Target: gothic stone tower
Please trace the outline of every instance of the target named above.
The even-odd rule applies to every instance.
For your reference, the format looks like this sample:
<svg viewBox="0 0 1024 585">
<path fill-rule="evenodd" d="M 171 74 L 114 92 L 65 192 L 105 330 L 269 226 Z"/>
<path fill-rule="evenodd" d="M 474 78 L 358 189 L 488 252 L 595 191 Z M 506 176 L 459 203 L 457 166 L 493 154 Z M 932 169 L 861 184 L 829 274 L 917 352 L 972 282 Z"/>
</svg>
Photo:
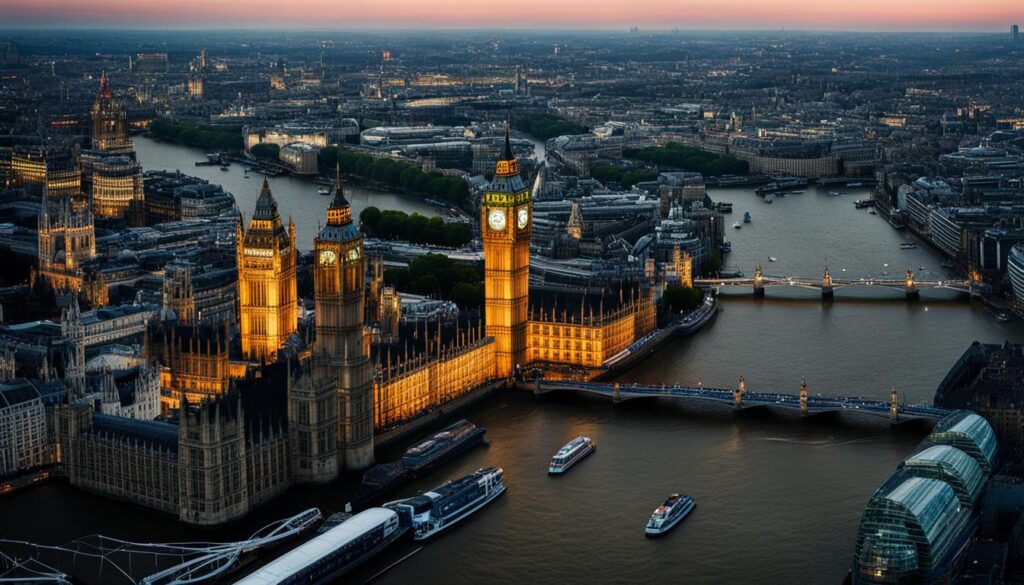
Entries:
<svg viewBox="0 0 1024 585">
<path fill-rule="evenodd" d="M 506 129 L 504 153 L 497 162 L 495 176 L 484 195 L 481 207 L 481 228 L 484 247 L 485 271 L 485 313 L 486 335 L 494 337 L 496 346 L 497 372 L 499 376 L 510 377 L 517 366 L 523 365 L 526 359 L 530 246 L 532 211 L 531 197 L 521 178 Z"/>
<path fill-rule="evenodd" d="M 373 404 L 372 371 L 364 338 L 365 270 L 362 235 L 352 219 L 350 206 L 344 195 L 339 170 L 334 198 L 327 212 L 327 222 L 315 240 L 315 267 L 316 347 L 318 378 L 336 380 L 338 399 L 338 438 L 341 461 L 346 469 L 363 469 L 373 464 Z"/>
<path fill-rule="evenodd" d="M 222 399 L 190 405 L 186 399 L 182 401 L 178 437 L 179 517 L 186 522 L 199 525 L 216 525 L 243 517 L 249 508 L 249 501 L 243 412 L 240 398 L 236 395 L 228 395 Z"/>
<path fill-rule="evenodd" d="M 289 372 L 287 395 L 288 413 L 289 453 L 292 478 L 299 483 L 328 483 L 338 476 L 338 398 L 335 377 L 331 376 L 323 377 L 315 354 L 304 363 L 298 379 L 293 383 Z"/>
<path fill-rule="evenodd" d="M 36 149 L 17 149 L 11 156 L 16 182 L 29 192 L 40 196 L 41 205 L 37 228 L 38 240 L 38 265 L 40 275 L 58 289 L 80 290 L 82 286 L 81 264 L 96 255 L 94 220 L 88 199 L 82 194 L 81 173 L 75 148 L 65 145 L 59 145 L 52 148 Z"/>
<path fill-rule="evenodd" d="M 297 294 L 295 232 L 294 223 L 290 222 L 286 231 L 268 184 L 265 178 L 249 230 L 243 232 L 240 224 L 237 242 L 237 257 L 239 281 L 240 330 L 243 357 L 248 360 L 273 361 L 278 350 L 297 327 Z"/>
<path fill-rule="evenodd" d="M 105 71 L 101 78 L 97 97 L 91 110 L 91 118 L 93 147 L 98 150 L 109 151 L 131 150 L 133 146 L 127 130 L 126 112 L 120 104 L 113 100 Z"/>
</svg>

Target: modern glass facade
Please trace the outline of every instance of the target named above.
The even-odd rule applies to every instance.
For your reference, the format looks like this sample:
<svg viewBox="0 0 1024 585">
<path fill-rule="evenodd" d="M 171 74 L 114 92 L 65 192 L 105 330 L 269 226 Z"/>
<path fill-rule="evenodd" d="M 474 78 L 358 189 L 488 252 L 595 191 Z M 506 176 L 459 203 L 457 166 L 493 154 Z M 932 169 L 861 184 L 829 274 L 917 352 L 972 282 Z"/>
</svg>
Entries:
<svg viewBox="0 0 1024 585">
<path fill-rule="evenodd" d="M 994 433 L 985 419 L 971 412 L 959 411 L 946 417 L 937 424 L 921 450 L 907 458 L 870 498 L 860 522 L 853 563 L 852 577 L 855 584 L 942 584 L 949 583 L 977 526 L 976 506 L 996 459 L 998 447 Z"/>
<path fill-rule="evenodd" d="M 971 517 L 969 511 L 961 505 L 952 487 L 941 480 L 919 477 L 905 478 L 890 490 L 890 482 L 886 483 L 870 500 L 862 518 L 858 532 L 853 581 L 857 583 L 896 583 L 929 582 L 962 540 L 962 532 Z"/>
<path fill-rule="evenodd" d="M 934 445 L 913 455 L 904 461 L 902 468 L 912 476 L 936 479 L 946 482 L 952 487 L 962 505 L 972 507 L 977 501 L 985 480 L 985 474 L 977 462 L 961 450 L 947 445 Z"/>
<path fill-rule="evenodd" d="M 992 472 L 998 453 L 998 446 L 994 432 L 989 424 L 984 418 L 977 414 L 965 411 L 953 414 L 941 420 L 934 428 L 929 438 L 934 443 L 953 446 L 975 459 L 987 475 Z"/>
</svg>

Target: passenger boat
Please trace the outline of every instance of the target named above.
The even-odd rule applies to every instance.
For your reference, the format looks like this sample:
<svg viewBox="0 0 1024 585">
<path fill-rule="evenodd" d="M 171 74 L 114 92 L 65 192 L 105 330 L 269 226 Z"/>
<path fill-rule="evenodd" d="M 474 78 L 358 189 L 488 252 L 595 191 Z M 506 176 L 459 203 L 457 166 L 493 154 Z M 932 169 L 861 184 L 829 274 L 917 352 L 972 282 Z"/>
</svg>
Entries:
<svg viewBox="0 0 1024 585">
<path fill-rule="evenodd" d="M 743 218 L 743 223 L 751 223 L 752 219 L 750 214 L 748 213 L 750 212 L 745 212 Z"/>
<path fill-rule="evenodd" d="M 316 536 L 240 580 L 236 581 L 234 585 L 265 585 L 291 583 L 325 584 L 335 582 L 337 578 L 364 562 L 399 538 L 407 529 L 400 525 L 399 514 L 393 510 L 382 508 L 371 508 L 340 523 L 329 530 Z"/>
<path fill-rule="evenodd" d="M 412 528 L 414 540 L 426 540 L 435 536 L 466 518 L 502 494 L 506 488 L 502 482 L 503 472 L 502 468 L 491 467 L 481 469 L 471 474 L 456 480 L 450 481 L 421 495 L 388 503 L 384 506 L 408 518 Z"/>
<path fill-rule="evenodd" d="M 316 531 L 317 534 L 323 534 L 327 532 L 353 517 L 352 512 L 338 512 L 329 516 L 320 527 Z"/>
<path fill-rule="evenodd" d="M 560 449 L 554 456 L 551 461 L 549 468 L 549 474 L 556 475 L 564 473 L 574 465 L 584 458 L 592 453 L 596 450 L 596 445 L 589 437 L 581 436 L 574 439 Z"/>
<path fill-rule="evenodd" d="M 408 449 L 402 457 L 402 462 L 407 470 L 415 474 L 428 470 L 447 460 L 462 451 L 483 442 L 483 437 L 487 431 L 464 419 L 451 425 L 438 433 Z"/>
<path fill-rule="evenodd" d="M 326 186 L 323 186 L 318 189 L 318 194 L 322 196 L 329 196 L 333 193 L 331 188 Z"/>
<path fill-rule="evenodd" d="M 660 506 L 654 511 L 645 528 L 645 535 L 652 537 L 660 536 L 668 532 L 673 528 L 695 508 L 695 502 L 690 496 L 686 495 L 673 494 Z"/>
</svg>

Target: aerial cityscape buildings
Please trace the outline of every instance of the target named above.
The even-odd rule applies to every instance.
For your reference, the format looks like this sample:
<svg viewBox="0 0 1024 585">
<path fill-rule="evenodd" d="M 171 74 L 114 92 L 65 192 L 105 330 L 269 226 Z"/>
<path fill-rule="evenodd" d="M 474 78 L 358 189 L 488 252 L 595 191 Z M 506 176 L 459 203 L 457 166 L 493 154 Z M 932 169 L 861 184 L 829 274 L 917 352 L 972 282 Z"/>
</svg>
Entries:
<svg viewBox="0 0 1024 585">
<path fill-rule="evenodd" d="M 1024 577 L 1024 329 L 1024 51 L 1016 24 L 976 33 L 649 30 L 640 18 L 613 31 L 209 31 L 0 31 L 0 553 L 0 581 L 108 583 L 111 565 L 131 583 L 329 580 L 500 582 L 1013 583 Z M 644 522 L 665 538 L 654 544 L 639 533 Z M 409 545 L 436 536 L 452 546 Z"/>
</svg>

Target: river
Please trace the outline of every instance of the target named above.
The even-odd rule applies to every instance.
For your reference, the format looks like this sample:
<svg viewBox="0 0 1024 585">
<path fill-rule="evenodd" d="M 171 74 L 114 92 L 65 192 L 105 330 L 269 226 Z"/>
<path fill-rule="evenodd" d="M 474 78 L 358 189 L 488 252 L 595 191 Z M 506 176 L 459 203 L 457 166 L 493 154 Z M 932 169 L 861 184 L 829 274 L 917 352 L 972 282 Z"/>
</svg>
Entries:
<svg viewBox="0 0 1024 585">
<path fill-rule="evenodd" d="M 156 140 L 138 135 L 134 139 L 137 155 L 144 170 L 176 170 L 222 185 L 225 190 L 233 194 L 246 222 L 250 222 L 261 188 L 263 175 L 254 171 L 246 174 L 244 165 L 232 162 L 227 171 L 221 171 L 219 166 L 195 166 L 195 161 L 206 161 L 204 150 Z M 310 251 L 319 227 L 326 219 L 326 210 L 332 198 L 318 195 L 318 186 L 308 179 L 289 176 L 268 177 L 269 184 L 285 223 L 291 215 L 296 225 L 297 248 L 302 251 Z M 411 213 L 416 212 L 429 216 L 437 215 L 440 208 L 427 204 L 417 197 L 347 185 L 344 190 L 352 206 L 355 218 L 365 207 L 374 206 L 383 209 L 399 209 Z"/>
<path fill-rule="evenodd" d="M 800 421 L 796 412 L 735 414 L 725 406 L 680 406 L 668 400 L 633 401 L 618 405 L 595 399 L 506 393 L 494 396 L 462 414 L 487 428 L 490 446 L 476 450 L 398 492 L 408 496 L 485 465 L 503 466 L 508 493 L 461 525 L 433 541 L 374 581 L 381 584 L 425 583 L 470 584 L 556 583 L 569 584 L 668 582 L 695 584 L 840 583 L 849 568 L 859 516 L 871 493 L 927 433 L 927 426 L 911 425 L 892 430 L 885 421 L 836 416 Z M 921 302 L 907 303 L 899 292 L 839 290 L 833 303 L 823 304 L 813 291 L 769 289 L 765 300 L 753 300 L 748 293 L 725 296 L 719 317 L 695 337 L 670 344 L 652 358 L 618 377 L 623 382 L 698 383 L 731 387 L 742 374 L 751 389 L 795 392 L 803 375 L 813 392 L 856 394 L 885 400 L 892 382 L 909 401 L 927 401 L 951 364 L 971 342 L 1024 341 L 1020 324 L 998 324 L 987 310 L 948 293 L 923 292 Z M 726 220 L 733 248 L 726 265 L 751 275 L 757 261 L 772 275 L 819 277 L 827 260 L 835 277 L 901 275 L 906 269 L 942 275 L 941 258 L 928 249 L 901 250 L 898 244 L 907 235 L 851 204 L 865 190 L 842 190 L 841 196 L 813 188 L 766 205 L 748 189 L 714 189 L 713 198 L 733 202 L 736 212 Z M 212 533 L 186 530 L 170 518 L 78 491 L 58 482 L 0 501 L 0 534 L 52 543 L 95 532 L 123 538 L 171 540 L 233 537 L 312 505 L 339 510 L 350 495 L 350 484 L 297 489 L 235 526 Z M 649 540 L 641 534 L 646 519 L 663 498 L 677 490 L 695 496 L 697 511 L 665 539 Z M 581 433 L 595 438 L 599 451 L 565 476 L 552 479 L 545 472 L 550 456 L 564 443 Z M 354 572 L 345 582 L 361 583 L 420 547 L 402 542 Z M 737 231 L 728 226 L 749 210 L 754 221 Z M 143 159 L 168 147 L 140 142 Z M 301 189 L 302 201 L 320 202 L 308 184 Z M 165 166 L 192 164 L 192 151 Z M 382 460 L 396 457 L 402 445 L 378 454 Z"/>
</svg>

